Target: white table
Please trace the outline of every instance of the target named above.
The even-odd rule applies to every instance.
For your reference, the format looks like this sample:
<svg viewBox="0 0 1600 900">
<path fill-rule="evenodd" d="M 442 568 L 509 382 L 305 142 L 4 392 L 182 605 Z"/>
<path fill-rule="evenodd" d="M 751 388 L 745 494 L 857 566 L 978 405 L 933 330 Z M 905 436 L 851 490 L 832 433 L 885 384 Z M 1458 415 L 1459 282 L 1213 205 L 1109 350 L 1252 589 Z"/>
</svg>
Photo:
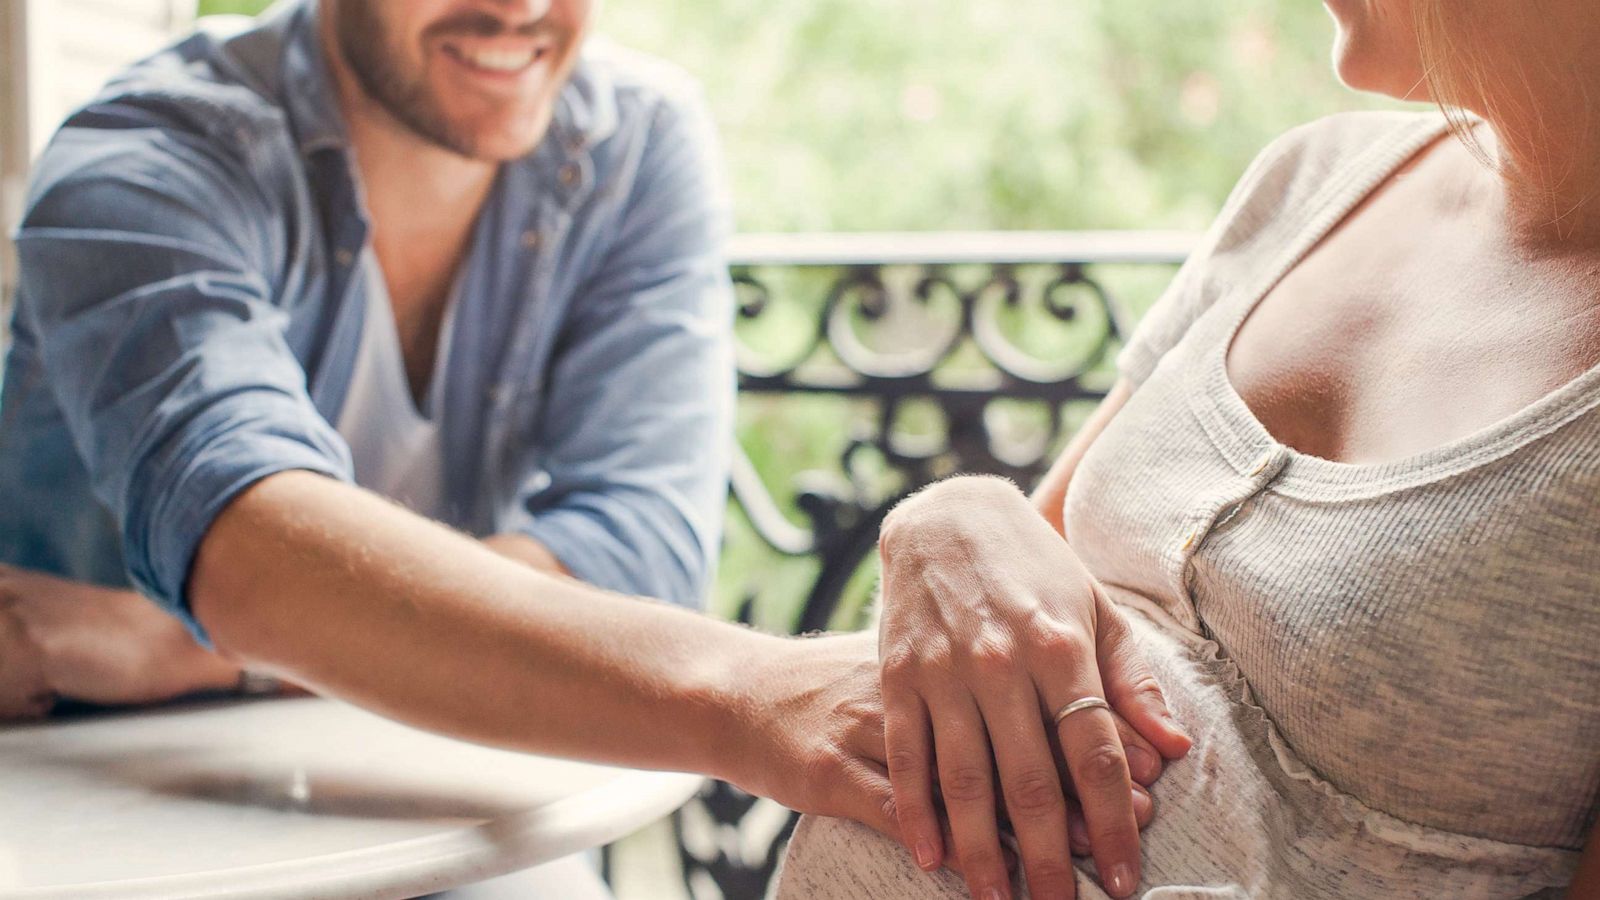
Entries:
<svg viewBox="0 0 1600 900">
<path fill-rule="evenodd" d="M 619 838 L 683 804 L 703 781 L 697 776 L 633 771 L 504 752 L 426 734 L 330 700 L 303 698 L 221 703 L 71 719 L 20 727 L 0 727 L 0 898 L 301 898 L 408 897 L 476 882 L 572 854 Z"/>
</svg>

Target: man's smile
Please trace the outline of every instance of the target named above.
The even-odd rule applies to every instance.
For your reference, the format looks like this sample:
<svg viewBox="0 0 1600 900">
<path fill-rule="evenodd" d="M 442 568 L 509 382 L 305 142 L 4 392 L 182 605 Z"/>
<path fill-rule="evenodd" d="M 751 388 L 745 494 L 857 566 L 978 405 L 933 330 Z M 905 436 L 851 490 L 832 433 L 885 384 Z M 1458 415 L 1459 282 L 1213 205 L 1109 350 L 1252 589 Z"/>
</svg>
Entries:
<svg viewBox="0 0 1600 900">
<path fill-rule="evenodd" d="M 549 39 L 518 38 L 455 38 L 440 43 L 441 53 L 458 67 L 473 75 L 496 82 L 519 81 L 535 69 L 547 69 L 543 64 L 555 56 L 556 42 Z"/>
</svg>

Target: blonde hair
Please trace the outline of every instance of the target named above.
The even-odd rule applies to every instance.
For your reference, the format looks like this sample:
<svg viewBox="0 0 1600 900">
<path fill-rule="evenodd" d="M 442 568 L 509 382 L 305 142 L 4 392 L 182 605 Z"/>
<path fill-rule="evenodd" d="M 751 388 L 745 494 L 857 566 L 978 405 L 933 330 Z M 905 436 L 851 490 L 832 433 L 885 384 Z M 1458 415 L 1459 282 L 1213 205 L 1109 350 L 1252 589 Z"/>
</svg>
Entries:
<svg viewBox="0 0 1600 900">
<path fill-rule="evenodd" d="M 1497 162 L 1476 138 L 1473 131 L 1477 118 L 1464 104 L 1486 103 L 1489 95 L 1487 77 L 1483 67 L 1472 65 L 1472 48 L 1463 46 L 1462 37 L 1446 18 L 1445 8 L 1452 0 L 1415 0 L 1415 31 L 1419 46 L 1424 78 L 1433 99 L 1443 112 L 1453 133 L 1485 165 L 1499 170 Z"/>
<path fill-rule="evenodd" d="M 1515 160 L 1497 157 L 1483 146 L 1475 132 L 1480 116 L 1517 129 L 1528 139 L 1521 144 L 1537 153 L 1548 153 L 1560 138 L 1552 128 L 1552 123 L 1569 114 L 1580 115 L 1585 123 L 1594 112 L 1588 77 L 1578 71 L 1556 72 L 1561 60 L 1548 55 L 1522 52 L 1504 66 L 1486 65 L 1497 40 L 1505 40 L 1504 24 L 1475 18 L 1487 8 L 1484 3 L 1461 0 L 1414 0 L 1415 28 L 1424 72 L 1423 77 L 1454 133 L 1476 158 L 1503 177 L 1525 179 L 1524 186 L 1548 195 L 1552 219 L 1557 222 L 1573 210 L 1561 208 L 1560 194 L 1579 166 L 1576 158 L 1568 161 L 1565 172 L 1553 171 L 1548 159 Z M 1534 83 L 1535 74 L 1547 84 L 1552 80 L 1571 85 L 1579 106 L 1574 110 L 1553 111 L 1542 106 Z M 1539 17 L 1522 20 L 1532 30 L 1552 25 Z M 1534 176 L 1514 170 L 1518 162 L 1533 164 Z M 1557 41 L 1555 35 L 1529 34 L 1531 41 Z M 1522 14 L 1537 17 L 1539 11 L 1528 9 Z"/>
</svg>

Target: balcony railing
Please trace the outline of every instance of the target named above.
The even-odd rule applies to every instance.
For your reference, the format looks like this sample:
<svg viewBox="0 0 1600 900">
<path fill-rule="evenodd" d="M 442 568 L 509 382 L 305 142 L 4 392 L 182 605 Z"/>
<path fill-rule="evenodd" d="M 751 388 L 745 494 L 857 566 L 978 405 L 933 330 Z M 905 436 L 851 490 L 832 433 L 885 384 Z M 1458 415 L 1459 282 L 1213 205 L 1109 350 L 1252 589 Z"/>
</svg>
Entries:
<svg viewBox="0 0 1600 900">
<path fill-rule="evenodd" d="M 1173 232 L 746 235 L 731 245 L 732 272 L 738 295 L 741 441 L 735 464 L 722 585 L 724 610 L 742 621 L 796 633 L 864 625 L 872 586 L 875 541 L 882 518 L 899 499 L 933 480 L 957 472 L 995 472 L 1028 487 L 1044 472 L 1059 446 L 1113 383 L 1112 358 L 1139 312 L 1153 300 L 1196 242 L 1195 234 Z M 763 897 L 795 818 L 772 805 L 717 782 L 673 818 L 684 878 L 695 900 Z"/>
</svg>

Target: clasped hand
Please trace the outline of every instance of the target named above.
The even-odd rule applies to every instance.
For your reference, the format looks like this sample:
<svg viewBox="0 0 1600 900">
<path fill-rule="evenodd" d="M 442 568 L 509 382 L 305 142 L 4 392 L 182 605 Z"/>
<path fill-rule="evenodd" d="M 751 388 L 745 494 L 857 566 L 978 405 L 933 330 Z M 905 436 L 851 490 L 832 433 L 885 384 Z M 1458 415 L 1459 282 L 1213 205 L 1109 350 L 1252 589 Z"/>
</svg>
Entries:
<svg viewBox="0 0 1600 900">
<path fill-rule="evenodd" d="M 49 713 L 58 697 L 107 705 L 125 705 L 163 701 L 194 691 L 230 689 L 239 679 L 239 668 L 196 644 L 178 621 L 132 591 L 118 590 L 0 565 L 0 721 L 41 717 Z"/>
<path fill-rule="evenodd" d="M 976 899 L 997 900 L 1011 896 L 996 809 L 1011 823 L 1031 895 L 1039 900 L 1074 896 L 1071 853 L 1092 853 L 1103 884 L 1114 897 L 1132 893 L 1139 878 L 1139 827 L 1151 817 L 1151 797 L 1143 790 L 1161 774 L 1163 762 L 1186 754 L 1191 742 L 1170 716 L 1159 686 L 1134 645 L 1127 625 L 1064 540 L 1009 481 L 971 476 L 942 482 L 901 503 L 886 520 L 881 537 L 883 615 L 880 638 L 887 767 L 902 839 L 923 868 L 935 868 L 954 856 Z M 1103 697 L 1112 708 L 1080 710 L 1054 723 L 1054 713 L 1084 697 Z M 949 822 L 948 839 L 941 826 L 938 799 Z"/>
</svg>

